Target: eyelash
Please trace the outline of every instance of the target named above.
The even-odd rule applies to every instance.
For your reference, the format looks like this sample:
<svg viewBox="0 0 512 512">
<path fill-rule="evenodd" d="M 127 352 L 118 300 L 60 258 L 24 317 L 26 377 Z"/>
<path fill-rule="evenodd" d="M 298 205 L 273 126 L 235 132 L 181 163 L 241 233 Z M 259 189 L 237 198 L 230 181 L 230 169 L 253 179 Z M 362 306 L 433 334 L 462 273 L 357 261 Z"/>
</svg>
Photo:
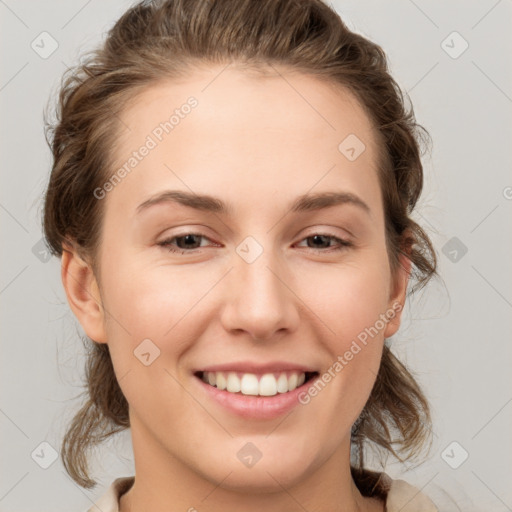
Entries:
<svg viewBox="0 0 512 512">
<path fill-rule="evenodd" d="M 315 236 L 321 236 L 326 237 L 331 240 L 337 241 L 339 243 L 338 247 L 332 248 L 322 249 L 308 248 L 315 253 L 326 253 L 337 252 L 353 246 L 353 243 L 335 236 L 328 233 L 322 233 L 315 233 L 304 238 L 300 241 L 306 240 Z M 191 253 L 196 253 L 196 251 L 200 251 L 200 248 L 197 248 L 189 250 L 179 249 L 173 248 L 172 242 L 177 239 L 186 237 L 190 235 L 207 239 L 209 240 L 209 238 L 199 233 L 193 233 L 191 232 L 175 236 L 160 242 L 156 245 L 166 248 L 169 252 L 182 254 Z"/>
</svg>

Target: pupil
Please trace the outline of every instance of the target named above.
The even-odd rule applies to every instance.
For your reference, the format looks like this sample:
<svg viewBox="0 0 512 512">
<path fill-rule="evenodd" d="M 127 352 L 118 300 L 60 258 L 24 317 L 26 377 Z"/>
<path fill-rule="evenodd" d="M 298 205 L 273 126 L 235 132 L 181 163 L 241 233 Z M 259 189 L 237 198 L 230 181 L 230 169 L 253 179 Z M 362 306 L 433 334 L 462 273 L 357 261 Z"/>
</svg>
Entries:
<svg viewBox="0 0 512 512">
<path fill-rule="evenodd" d="M 178 238 L 178 246 L 180 246 L 180 248 L 190 248 L 190 246 L 185 243 L 180 243 L 180 239 L 181 241 L 185 241 L 192 242 L 193 245 L 193 238 L 197 235 L 189 234 Z"/>
<path fill-rule="evenodd" d="M 324 238 L 327 244 L 328 242 L 328 237 L 327 237 L 324 235 L 314 235 L 312 238 L 316 241 L 320 241 L 321 243 L 321 239 Z"/>
</svg>

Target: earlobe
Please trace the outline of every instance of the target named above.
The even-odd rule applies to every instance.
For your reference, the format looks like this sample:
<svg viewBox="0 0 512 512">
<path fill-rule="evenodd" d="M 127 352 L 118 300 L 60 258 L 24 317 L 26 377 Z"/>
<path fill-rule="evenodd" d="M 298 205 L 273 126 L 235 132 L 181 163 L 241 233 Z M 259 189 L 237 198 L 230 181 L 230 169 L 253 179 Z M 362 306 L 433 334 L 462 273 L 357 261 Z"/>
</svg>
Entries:
<svg viewBox="0 0 512 512">
<path fill-rule="evenodd" d="M 390 337 L 396 333 L 400 326 L 402 312 L 405 304 L 408 283 L 412 264 L 410 258 L 405 254 L 399 252 L 399 262 L 394 281 L 394 285 L 388 305 L 388 316 L 389 320 L 384 333 L 384 337 L 386 338 Z"/>
<path fill-rule="evenodd" d="M 104 311 L 100 294 L 95 275 L 91 267 L 78 253 L 77 249 L 66 243 L 64 243 L 61 264 L 61 277 L 68 301 L 72 310 L 88 337 L 94 341 L 100 343 L 106 343 L 106 336 L 104 324 Z"/>
</svg>

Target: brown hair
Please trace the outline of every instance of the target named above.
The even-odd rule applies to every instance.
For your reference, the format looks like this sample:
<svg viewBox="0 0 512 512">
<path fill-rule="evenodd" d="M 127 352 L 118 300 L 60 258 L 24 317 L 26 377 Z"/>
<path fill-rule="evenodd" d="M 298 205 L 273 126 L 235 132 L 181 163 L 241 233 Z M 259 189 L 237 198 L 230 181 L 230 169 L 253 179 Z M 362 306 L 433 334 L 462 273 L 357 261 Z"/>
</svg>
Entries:
<svg viewBox="0 0 512 512">
<path fill-rule="evenodd" d="M 53 166 L 45 198 L 43 226 L 46 239 L 52 254 L 62 256 L 64 241 L 69 240 L 87 257 L 99 280 L 99 269 L 95 261 L 101 237 L 103 203 L 92 193 L 113 174 L 113 147 L 121 127 L 117 115 L 132 97 L 157 81 L 185 76 L 196 65 L 230 63 L 262 73 L 272 64 L 308 74 L 349 90 L 356 96 L 372 122 L 379 140 L 379 177 L 384 205 L 388 254 L 393 271 L 397 270 L 399 253 L 407 253 L 413 264 L 411 292 L 422 287 L 436 272 L 436 255 L 428 236 L 410 217 L 422 190 L 423 176 L 420 149 L 426 130 L 416 123 L 412 107 L 407 110 L 400 88 L 388 72 L 386 55 L 378 45 L 349 30 L 336 12 L 321 0 L 163 0 L 140 2 L 126 11 L 109 32 L 105 44 L 88 54 L 79 65 L 64 74 L 59 94 L 56 122 L 51 126 L 46 120 L 46 138 L 53 154 Z M 405 461 L 416 456 L 430 435 L 430 414 L 427 400 L 412 375 L 385 344 L 378 376 L 370 396 L 352 431 L 352 472 L 364 495 L 379 495 L 378 478 L 365 471 L 364 449 L 368 444 Z M 89 348 L 86 372 L 86 401 L 71 423 L 62 444 L 61 457 L 68 474 L 82 487 L 93 487 L 96 483 L 88 474 L 87 451 L 113 434 L 129 427 L 128 404 L 115 377 L 107 345 L 87 340 Z"/>
</svg>

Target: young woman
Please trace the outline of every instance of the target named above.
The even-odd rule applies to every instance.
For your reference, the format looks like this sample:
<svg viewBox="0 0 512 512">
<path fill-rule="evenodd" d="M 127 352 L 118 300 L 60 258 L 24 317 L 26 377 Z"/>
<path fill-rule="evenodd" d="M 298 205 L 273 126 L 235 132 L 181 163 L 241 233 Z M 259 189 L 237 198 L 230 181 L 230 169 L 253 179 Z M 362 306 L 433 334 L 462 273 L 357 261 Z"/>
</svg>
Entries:
<svg viewBox="0 0 512 512">
<path fill-rule="evenodd" d="M 430 438 L 429 404 L 411 374 L 390 351 L 385 341 L 398 331 L 407 293 L 421 287 L 436 273 L 436 257 L 429 238 L 410 217 L 423 187 L 419 126 L 388 70 L 383 49 L 347 28 L 334 10 L 320 0 L 164 0 L 142 2 L 129 9 L 112 28 L 104 45 L 65 77 L 59 100 L 57 124 L 48 130 L 54 161 L 45 201 L 44 230 L 53 253 L 62 257 L 62 278 L 69 304 L 91 342 L 87 373 L 89 398 L 73 420 L 62 446 L 62 458 L 69 475 L 84 488 L 95 485 L 87 466 L 87 450 L 124 428 L 131 429 L 136 475 L 117 478 L 91 510 L 131 512 L 145 510 L 252 511 L 433 511 L 437 508 L 426 495 L 405 482 L 369 469 L 369 446 L 406 460 L 418 454 Z"/>
</svg>

